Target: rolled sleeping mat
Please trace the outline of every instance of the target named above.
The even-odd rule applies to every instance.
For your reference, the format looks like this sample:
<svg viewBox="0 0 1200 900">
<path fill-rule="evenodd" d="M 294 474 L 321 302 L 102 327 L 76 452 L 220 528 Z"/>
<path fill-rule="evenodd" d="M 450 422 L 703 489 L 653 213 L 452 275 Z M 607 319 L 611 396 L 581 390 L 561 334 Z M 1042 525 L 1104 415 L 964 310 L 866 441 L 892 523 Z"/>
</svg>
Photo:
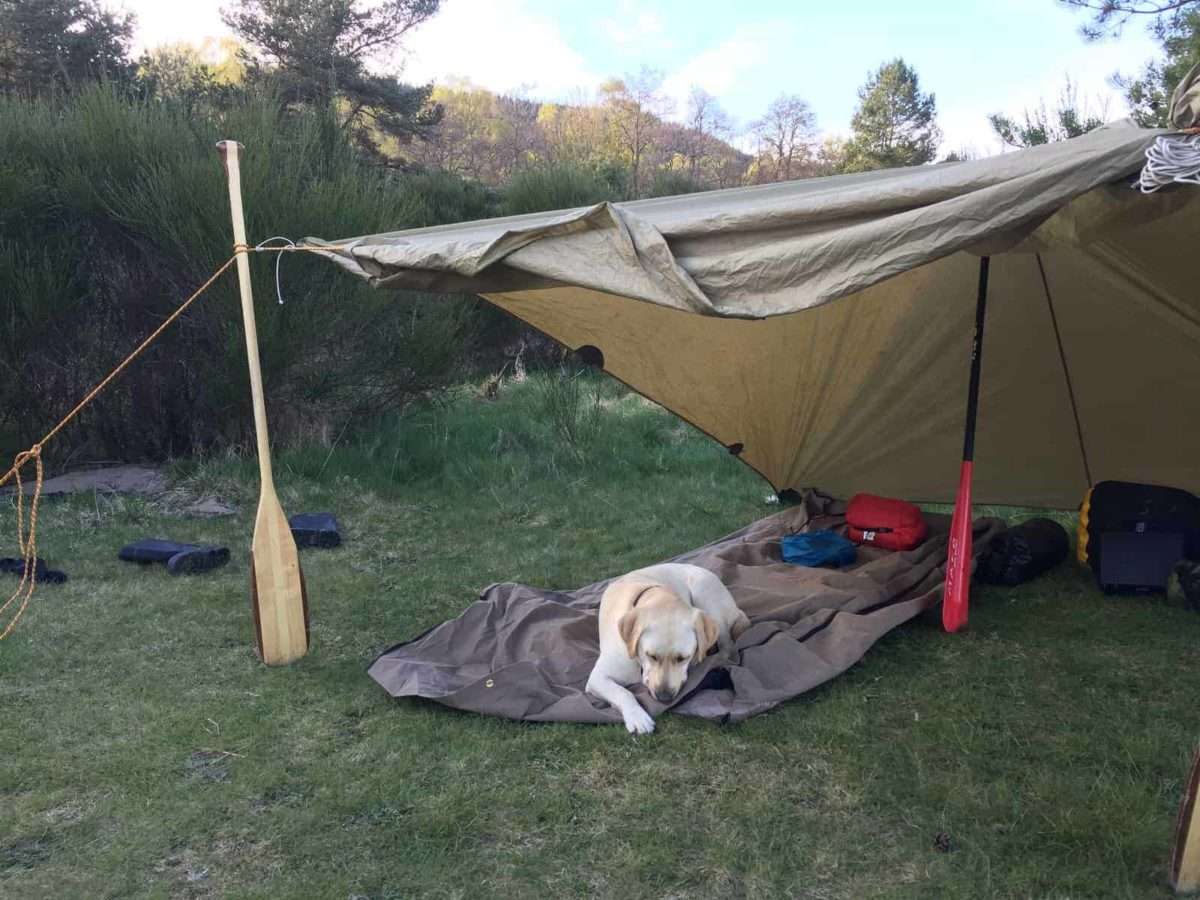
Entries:
<svg viewBox="0 0 1200 900">
<path fill-rule="evenodd" d="M 976 574 L 982 583 L 1013 586 L 1026 582 L 1056 566 L 1068 557 L 1070 550 L 1069 534 L 1064 527 L 1051 519 L 1038 517 L 1009 528 L 994 538 L 979 558 Z"/>
</svg>

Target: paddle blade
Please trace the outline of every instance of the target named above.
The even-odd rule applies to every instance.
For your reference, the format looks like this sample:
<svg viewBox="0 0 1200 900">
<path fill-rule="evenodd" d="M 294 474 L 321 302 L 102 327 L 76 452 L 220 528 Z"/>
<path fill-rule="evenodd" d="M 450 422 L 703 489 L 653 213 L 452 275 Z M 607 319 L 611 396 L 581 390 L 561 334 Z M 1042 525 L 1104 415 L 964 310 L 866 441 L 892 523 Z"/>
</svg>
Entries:
<svg viewBox="0 0 1200 900">
<path fill-rule="evenodd" d="M 1178 893 L 1196 892 L 1200 888 L 1200 814 L 1197 804 L 1197 791 L 1200 784 L 1200 751 L 1196 751 L 1186 783 L 1177 821 L 1175 841 L 1170 866 L 1170 886 Z"/>
<path fill-rule="evenodd" d="M 944 631 L 951 633 L 958 631 L 967 624 L 970 569 L 972 557 L 972 531 L 971 508 L 972 462 L 964 461 L 961 469 L 960 480 L 951 527 L 942 612 Z"/>
<path fill-rule="evenodd" d="M 259 655 L 266 665 L 281 665 L 289 663 L 305 655 L 308 648 L 307 604 L 298 552 L 284 513 L 273 491 L 264 491 L 260 501 L 252 545 L 252 599 Z"/>
</svg>

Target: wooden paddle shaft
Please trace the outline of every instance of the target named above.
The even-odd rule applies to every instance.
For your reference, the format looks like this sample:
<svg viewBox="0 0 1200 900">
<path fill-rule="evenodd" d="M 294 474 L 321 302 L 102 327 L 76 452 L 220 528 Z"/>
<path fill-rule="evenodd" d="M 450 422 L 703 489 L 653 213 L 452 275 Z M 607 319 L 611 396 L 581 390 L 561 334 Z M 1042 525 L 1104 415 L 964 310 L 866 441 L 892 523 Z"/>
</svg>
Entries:
<svg viewBox="0 0 1200 900">
<path fill-rule="evenodd" d="M 246 233 L 240 185 L 239 144 L 225 140 L 218 145 L 226 164 L 234 238 L 238 246 L 237 264 L 253 405 L 260 476 L 260 496 L 251 548 L 251 598 L 258 652 L 267 665 L 284 665 L 302 657 L 308 650 L 308 608 L 303 576 L 296 545 L 274 487 L 249 265 Z"/>
<path fill-rule="evenodd" d="M 273 487 L 273 479 L 260 359 L 248 256 L 248 252 L 242 251 L 237 254 L 237 266 L 254 415 L 261 484 L 263 488 Z M 226 166 L 234 239 L 237 246 L 245 246 L 247 241 L 240 181 L 239 152 L 240 146 L 236 141 L 223 141 L 218 144 Z"/>
</svg>

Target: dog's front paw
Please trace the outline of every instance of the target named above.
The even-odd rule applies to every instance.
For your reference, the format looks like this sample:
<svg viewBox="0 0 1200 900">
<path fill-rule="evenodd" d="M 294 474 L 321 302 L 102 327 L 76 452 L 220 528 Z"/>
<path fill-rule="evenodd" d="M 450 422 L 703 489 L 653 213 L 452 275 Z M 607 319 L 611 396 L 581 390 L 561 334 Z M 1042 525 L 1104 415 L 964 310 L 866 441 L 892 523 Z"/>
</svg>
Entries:
<svg viewBox="0 0 1200 900">
<path fill-rule="evenodd" d="M 654 732 L 655 724 L 653 718 L 639 706 L 624 713 L 624 722 L 627 729 L 631 734 L 646 734 Z"/>
</svg>

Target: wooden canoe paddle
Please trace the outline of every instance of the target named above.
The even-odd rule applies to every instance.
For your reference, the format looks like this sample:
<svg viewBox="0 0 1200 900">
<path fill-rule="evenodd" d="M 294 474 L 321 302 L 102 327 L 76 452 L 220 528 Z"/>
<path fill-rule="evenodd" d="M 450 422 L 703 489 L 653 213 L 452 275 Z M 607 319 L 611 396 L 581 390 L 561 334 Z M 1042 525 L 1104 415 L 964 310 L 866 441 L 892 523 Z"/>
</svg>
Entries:
<svg viewBox="0 0 1200 900">
<path fill-rule="evenodd" d="M 1197 804 L 1197 792 L 1200 785 L 1200 749 L 1195 753 L 1185 785 L 1177 820 L 1175 841 L 1170 864 L 1169 878 L 1172 889 L 1177 893 L 1194 893 L 1200 890 L 1200 808 Z"/>
<path fill-rule="evenodd" d="M 237 247 L 237 266 L 251 386 L 260 473 L 260 495 L 251 550 L 251 597 L 258 653 L 266 665 L 287 664 L 305 655 L 308 648 L 308 614 L 306 593 L 296 545 L 274 487 L 252 291 L 240 181 L 239 156 L 240 145 L 232 140 L 218 143 L 227 173 L 234 240 Z"/>
</svg>

